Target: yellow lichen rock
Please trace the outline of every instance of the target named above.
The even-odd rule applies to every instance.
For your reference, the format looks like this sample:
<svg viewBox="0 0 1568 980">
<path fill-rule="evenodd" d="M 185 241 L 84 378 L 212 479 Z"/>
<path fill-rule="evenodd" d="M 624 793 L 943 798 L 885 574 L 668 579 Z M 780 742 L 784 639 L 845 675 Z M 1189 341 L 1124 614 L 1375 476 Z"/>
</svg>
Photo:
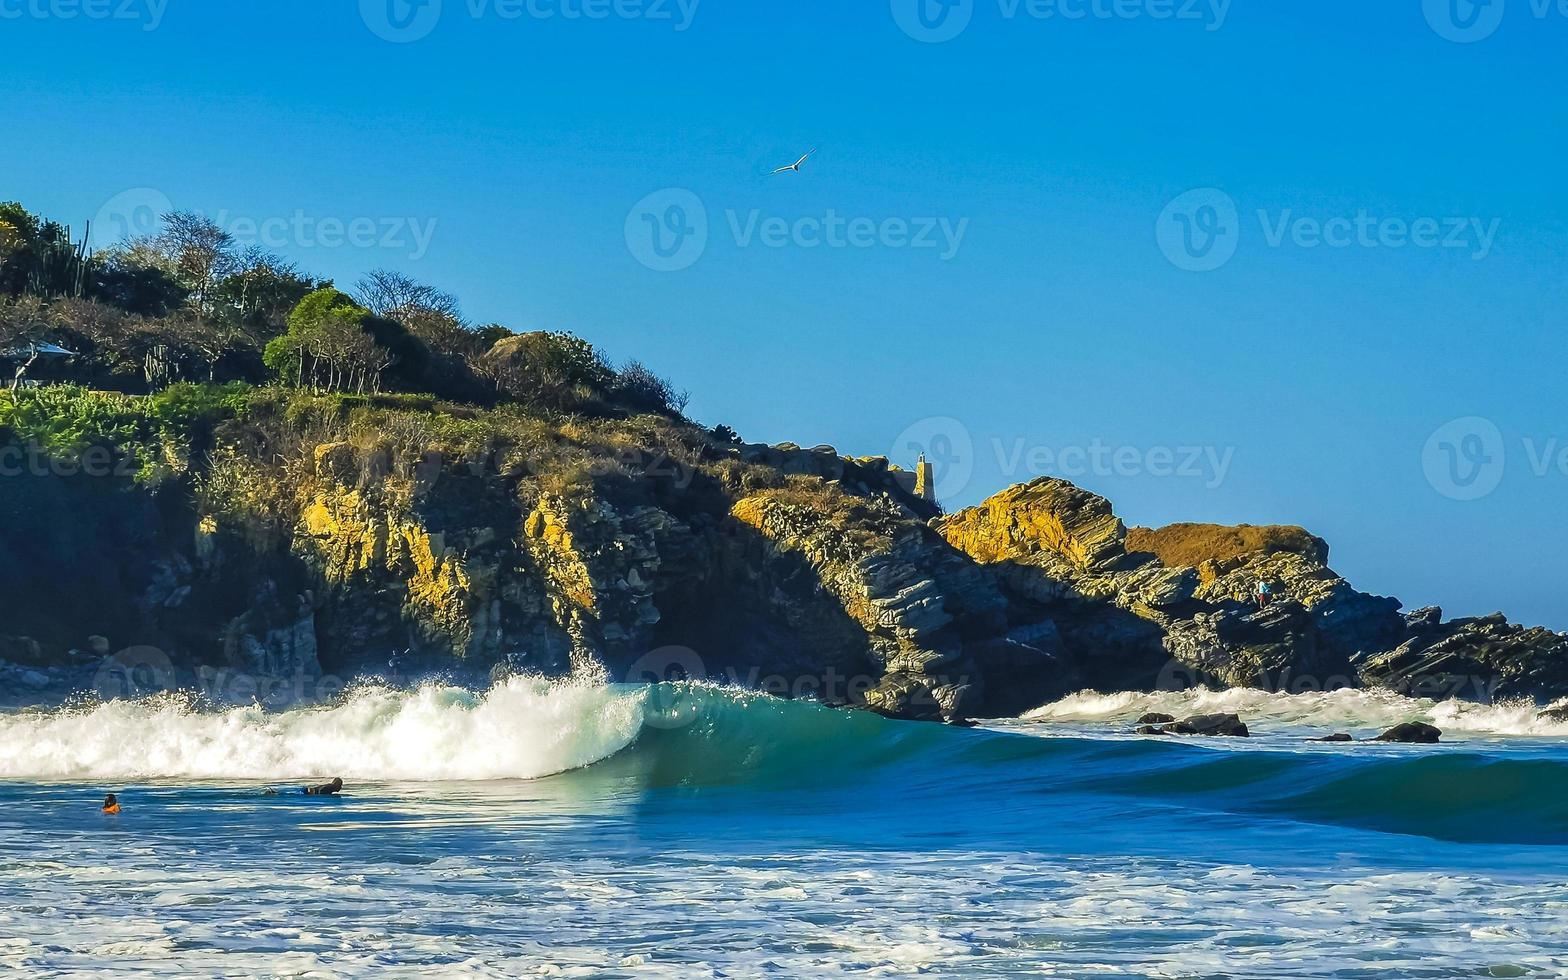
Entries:
<svg viewBox="0 0 1568 980">
<path fill-rule="evenodd" d="M 1043 478 L 998 493 L 979 505 L 940 519 L 934 525 L 948 542 L 977 561 L 988 564 L 1021 560 L 1044 550 L 1061 556 L 1082 571 L 1102 570 L 1116 564 L 1125 554 L 1126 527 L 1115 515 L 1108 501 L 1063 480 Z"/>
<path fill-rule="evenodd" d="M 455 657 L 465 657 L 481 631 L 475 624 L 493 604 L 489 590 L 495 578 L 495 569 L 470 562 L 462 549 L 449 546 L 444 534 L 427 530 L 416 517 L 371 503 L 357 490 L 344 490 L 340 484 L 329 483 L 320 487 L 303 508 L 294 547 L 328 589 L 347 590 L 372 582 L 389 580 L 400 583 L 404 591 L 403 614 L 426 638 L 450 646 Z"/>
</svg>

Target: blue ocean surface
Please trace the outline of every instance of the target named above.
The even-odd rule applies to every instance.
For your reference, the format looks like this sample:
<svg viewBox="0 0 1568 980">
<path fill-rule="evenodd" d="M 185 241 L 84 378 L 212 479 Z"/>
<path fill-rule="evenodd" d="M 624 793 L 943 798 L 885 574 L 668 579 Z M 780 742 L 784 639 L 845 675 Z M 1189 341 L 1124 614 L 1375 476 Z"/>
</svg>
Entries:
<svg viewBox="0 0 1568 980">
<path fill-rule="evenodd" d="M 1073 697 L 1019 719 L 968 729 L 909 723 L 701 685 L 609 686 L 517 678 L 484 692 L 434 684 L 410 691 L 363 686 L 332 705 L 274 713 L 257 706 L 218 708 L 172 697 L 0 715 L 0 971 L 24 976 L 375 977 L 897 977 L 1380 978 L 1562 976 L 1568 957 L 1568 736 L 1524 706 L 1454 706 L 1359 692 L 1293 696 L 1243 692 Z M 1256 731 L 1250 740 L 1147 738 L 1128 734 L 1143 710 L 1239 710 Z M 1445 728 L 1441 746 L 1308 743 L 1306 737 L 1340 729 L 1364 738 L 1389 724 L 1419 717 Z M 339 774 L 349 782 L 343 798 L 303 797 L 301 784 Z M 121 794 L 122 814 L 98 812 L 107 791 Z"/>
</svg>

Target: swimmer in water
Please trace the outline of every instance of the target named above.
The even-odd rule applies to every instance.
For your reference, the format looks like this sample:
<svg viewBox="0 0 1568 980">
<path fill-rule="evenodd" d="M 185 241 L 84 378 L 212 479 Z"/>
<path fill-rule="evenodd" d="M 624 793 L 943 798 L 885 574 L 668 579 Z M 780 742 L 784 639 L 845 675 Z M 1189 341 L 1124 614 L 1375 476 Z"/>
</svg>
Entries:
<svg viewBox="0 0 1568 980">
<path fill-rule="evenodd" d="M 329 783 L 315 786 L 305 787 L 302 792 L 307 796 L 335 796 L 342 792 L 344 784 L 342 778 L 335 778 Z"/>
<path fill-rule="evenodd" d="M 105 798 L 102 808 L 102 812 L 107 815 L 117 815 L 122 811 L 116 794 L 110 793 Z"/>
</svg>

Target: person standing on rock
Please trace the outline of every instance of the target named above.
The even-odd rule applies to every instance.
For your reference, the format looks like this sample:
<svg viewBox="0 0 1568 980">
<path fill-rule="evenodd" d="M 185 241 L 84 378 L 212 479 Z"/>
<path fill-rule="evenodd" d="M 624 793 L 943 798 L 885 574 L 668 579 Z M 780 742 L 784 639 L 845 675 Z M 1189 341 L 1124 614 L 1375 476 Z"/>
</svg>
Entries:
<svg viewBox="0 0 1568 980">
<path fill-rule="evenodd" d="M 1260 579 L 1257 585 L 1257 602 L 1259 610 L 1266 609 L 1270 604 L 1272 597 L 1271 587 L 1267 581 Z"/>
</svg>

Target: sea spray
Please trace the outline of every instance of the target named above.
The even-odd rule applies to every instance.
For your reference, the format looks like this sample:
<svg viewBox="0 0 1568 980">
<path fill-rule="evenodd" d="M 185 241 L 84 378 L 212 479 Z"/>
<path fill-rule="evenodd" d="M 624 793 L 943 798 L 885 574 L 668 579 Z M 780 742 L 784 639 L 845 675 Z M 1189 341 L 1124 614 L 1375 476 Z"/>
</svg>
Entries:
<svg viewBox="0 0 1568 980">
<path fill-rule="evenodd" d="M 0 778 L 41 780 L 220 779 L 280 780 L 339 774 L 349 780 L 401 781 L 531 779 L 586 766 L 621 751 L 636 738 L 643 724 L 643 694 L 582 681 L 552 681 L 519 675 L 481 693 L 433 683 L 408 691 L 377 685 L 358 686 L 332 705 L 275 713 L 259 705 L 208 710 L 183 695 L 163 695 L 140 700 L 115 700 L 53 711 L 0 715 Z"/>
</svg>

